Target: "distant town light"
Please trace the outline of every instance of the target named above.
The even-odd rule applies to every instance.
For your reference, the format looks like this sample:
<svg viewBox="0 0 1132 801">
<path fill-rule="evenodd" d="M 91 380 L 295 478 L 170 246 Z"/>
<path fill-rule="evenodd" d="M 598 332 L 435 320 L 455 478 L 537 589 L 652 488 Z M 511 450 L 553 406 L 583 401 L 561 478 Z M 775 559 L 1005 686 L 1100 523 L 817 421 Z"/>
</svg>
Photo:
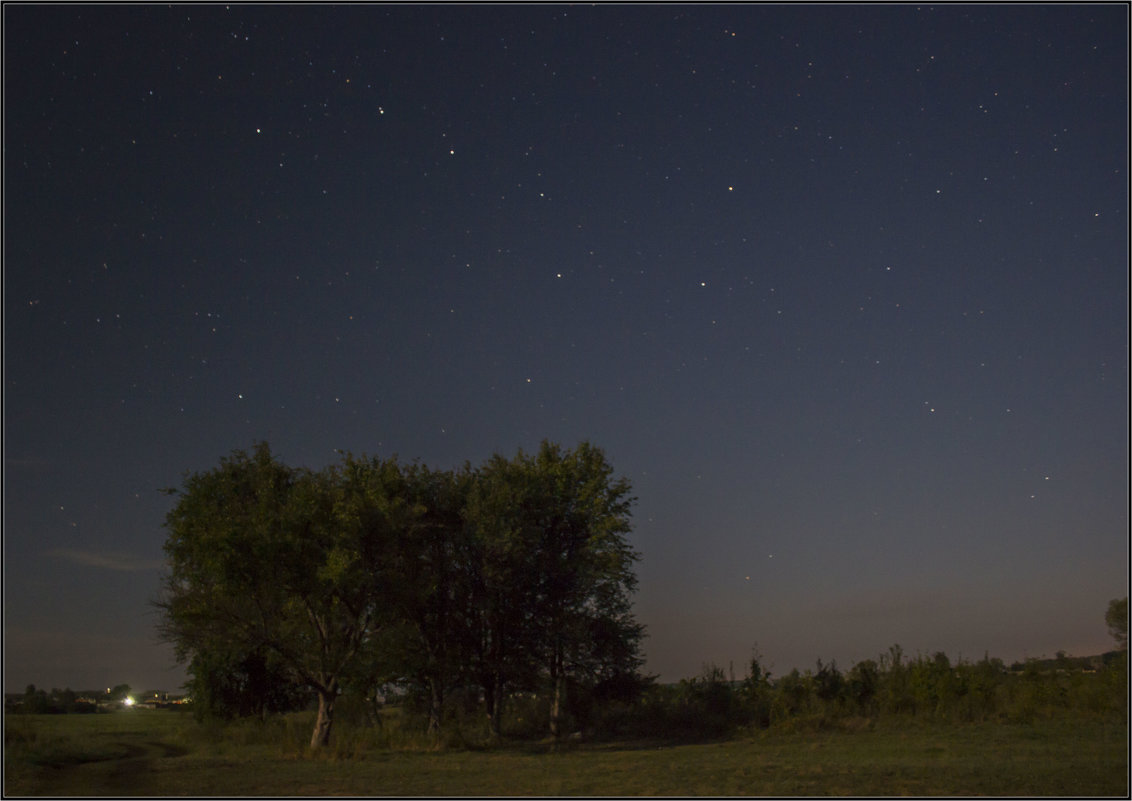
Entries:
<svg viewBox="0 0 1132 801">
<path fill-rule="evenodd" d="M 123 701 L 124 705 L 128 707 L 133 705 L 135 702 L 132 697 L 127 696 Z"/>
</svg>

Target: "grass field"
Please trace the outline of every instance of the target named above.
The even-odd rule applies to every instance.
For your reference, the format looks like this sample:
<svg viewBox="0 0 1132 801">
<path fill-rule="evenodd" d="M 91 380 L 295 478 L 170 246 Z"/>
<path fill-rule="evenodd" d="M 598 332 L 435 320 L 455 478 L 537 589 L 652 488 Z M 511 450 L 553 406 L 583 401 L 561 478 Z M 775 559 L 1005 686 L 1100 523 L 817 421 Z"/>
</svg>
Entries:
<svg viewBox="0 0 1132 801">
<path fill-rule="evenodd" d="M 164 711 L 126 710 L 106 715 L 5 715 L 4 795 L 228 795 L 853 795 L 1128 795 L 1128 743 L 1126 722 L 1095 717 L 1070 717 L 1031 724 L 963 724 L 871 723 L 862 720 L 828 731 L 786 732 L 771 729 L 723 742 L 693 744 L 631 743 L 581 744 L 555 754 L 539 743 L 506 744 L 490 750 L 413 751 L 355 747 L 347 759 L 336 752 L 312 757 L 301 746 L 309 730 L 305 719 L 210 729 L 195 724 L 190 715 Z"/>
</svg>

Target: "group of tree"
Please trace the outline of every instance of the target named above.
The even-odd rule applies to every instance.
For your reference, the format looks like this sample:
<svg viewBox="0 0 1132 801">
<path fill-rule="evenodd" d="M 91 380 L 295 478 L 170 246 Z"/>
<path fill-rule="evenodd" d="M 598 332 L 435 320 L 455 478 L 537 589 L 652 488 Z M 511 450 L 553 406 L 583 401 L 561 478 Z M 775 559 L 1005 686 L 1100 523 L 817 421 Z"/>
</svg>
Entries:
<svg viewBox="0 0 1132 801">
<path fill-rule="evenodd" d="M 225 715 L 267 715 L 317 697 L 318 711 L 310 746 L 328 744 L 336 699 L 345 694 L 363 700 L 391 684 L 425 700 L 428 730 L 438 732 L 449 695 L 478 699 L 492 735 L 499 737 L 504 700 L 513 691 L 540 692 L 551 699 L 546 724 L 557 739 L 572 695 L 628 696 L 648 682 L 639 675 L 642 631 L 631 611 L 636 555 L 627 542 L 633 500 L 627 480 L 617 477 L 600 449 L 584 441 L 571 451 L 544 441 L 536 454 L 496 455 L 479 466 L 437 471 L 420 464 L 342 454 L 339 462 L 320 470 L 288 467 L 262 442 L 250 452 L 236 451 L 213 470 L 187 475 L 166 521 L 167 570 L 160 599 L 161 631 L 190 671 L 189 690 L 197 710 Z"/>
<path fill-rule="evenodd" d="M 6 699 L 6 711 L 17 711 L 30 714 L 60 714 L 94 712 L 97 708 L 95 704 L 80 700 L 80 696 L 69 688 L 64 689 L 52 688 L 49 692 L 41 688 L 37 689 L 34 684 L 29 684 L 22 697 Z"/>
</svg>

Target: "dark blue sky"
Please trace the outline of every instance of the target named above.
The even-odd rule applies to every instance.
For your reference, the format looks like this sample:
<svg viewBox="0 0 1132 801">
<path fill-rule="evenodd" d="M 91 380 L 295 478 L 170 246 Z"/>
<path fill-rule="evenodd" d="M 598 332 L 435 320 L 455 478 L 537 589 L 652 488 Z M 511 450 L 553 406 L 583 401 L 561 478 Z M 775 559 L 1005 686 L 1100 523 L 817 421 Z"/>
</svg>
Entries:
<svg viewBox="0 0 1132 801">
<path fill-rule="evenodd" d="M 641 554 L 636 614 L 648 626 L 647 669 L 668 680 L 694 675 L 709 661 L 742 674 L 754 643 L 775 675 L 834 659 L 844 667 L 901 643 L 907 653 L 945 651 L 954 659 L 1096 653 L 1110 648 L 1103 611 L 1128 589 L 1128 6 L 137 7 L 4 6 L 4 685 L 177 687 L 184 676 L 154 631 L 168 486 L 264 439 L 290 464 L 322 467 L 344 449 L 447 467 L 552 441 L 597 443 L 638 495 L 632 541 Z"/>
</svg>

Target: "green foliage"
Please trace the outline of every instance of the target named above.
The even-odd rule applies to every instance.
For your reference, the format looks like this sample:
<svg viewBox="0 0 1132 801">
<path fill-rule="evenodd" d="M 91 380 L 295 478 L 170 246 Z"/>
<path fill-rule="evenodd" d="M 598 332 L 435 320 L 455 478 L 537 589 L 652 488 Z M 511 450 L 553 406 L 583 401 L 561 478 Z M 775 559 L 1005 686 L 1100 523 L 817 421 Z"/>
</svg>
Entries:
<svg viewBox="0 0 1132 801">
<path fill-rule="evenodd" d="M 455 717 L 458 730 L 468 720 L 469 689 L 482 691 L 490 732 L 498 737 L 509 692 L 549 690 L 554 695 L 544 719 L 556 735 L 575 722 L 591 718 L 596 700 L 639 691 L 639 641 L 644 632 L 630 612 L 636 555 L 626 543 L 632 499 L 625 479 L 615 479 L 602 451 L 585 442 L 571 451 L 545 441 L 535 456 L 494 457 L 481 468 L 443 471 L 344 454 L 340 463 L 317 472 L 286 467 L 261 442 L 251 454 L 237 450 L 212 471 L 188 476 L 166 523 L 169 570 L 160 601 L 162 632 L 189 666 L 201 716 L 267 715 L 296 707 L 298 687 L 317 695 L 318 709 L 311 746 L 327 745 L 334 706 L 343 692 L 371 710 L 382 686 L 402 688 L 411 707 L 424 709 L 425 727 L 432 736 Z"/>
<path fill-rule="evenodd" d="M 631 503 L 627 481 L 612 478 L 612 470 L 600 450 L 584 442 L 571 452 L 545 441 L 534 456 L 519 452 L 512 460 L 497 455 L 464 479 L 463 530 L 455 553 L 463 560 L 453 579 L 468 594 L 450 606 L 462 611 L 458 630 L 450 632 L 444 642 L 466 643 L 460 662 L 466 674 L 482 689 L 492 732 L 501 736 L 504 698 L 513 690 L 532 692 L 545 687 L 555 698 L 548 711 L 551 733 L 560 734 L 566 726 L 565 716 L 586 717 L 589 694 L 632 684 L 642 662 L 637 649 L 644 630 L 632 618 L 630 597 L 636 583 L 631 564 L 637 559 L 625 540 Z"/>
<path fill-rule="evenodd" d="M 380 624 L 383 607 L 379 602 L 390 517 L 400 511 L 382 481 L 390 471 L 387 465 L 373 465 L 363 489 L 370 493 L 365 520 L 351 502 L 354 483 L 342 480 L 336 467 L 317 474 L 284 466 L 262 442 L 251 455 L 238 450 L 215 470 L 187 477 L 178 503 L 168 515 L 165 549 L 170 567 L 159 606 L 163 613 L 163 635 L 175 644 L 180 658 L 197 660 L 197 683 L 205 690 L 218 687 L 217 671 L 229 666 L 233 678 L 262 656 L 273 674 L 288 674 L 293 684 L 302 684 L 317 693 L 320 710 L 311 745 L 324 745 L 329 737 L 332 709 L 342 676 L 349 674 L 363 645 Z M 214 691 L 208 701 L 224 697 Z"/>
<path fill-rule="evenodd" d="M 52 688 L 50 692 L 36 688 L 34 684 L 29 684 L 22 695 L 17 697 L 9 697 L 5 699 L 5 712 L 23 714 L 81 714 L 92 713 L 98 710 L 97 704 L 86 699 L 79 699 L 78 694 L 69 688 L 62 689 Z M 125 692 L 122 692 L 118 700 L 125 697 Z"/>
<path fill-rule="evenodd" d="M 811 712 L 812 704 L 813 680 L 808 671 L 804 676 L 795 667 L 791 672 L 780 678 L 776 685 L 774 698 L 771 708 L 771 723 L 780 722 L 789 718 L 802 716 Z"/>
<path fill-rule="evenodd" d="M 220 651 L 199 651 L 194 654 L 188 668 L 190 678 L 187 688 L 192 699 L 193 714 L 199 719 L 216 718 L 227 720 L 237 717 L 255 716 L 263 718 L 270 714 L 300 709 L 309 699 L 309 691 L 299 683 L 273 652 L 265 648 L 249 652 L 227 653 Z"/>
<path fill-rule="evenodd" d="M 905 662 L 902 648 L 897 643 L 879 657 L 880 670 L 885 674 L 885 680 L 881 683 L 878 693 L 879 707 L 883 712 L 902 714 L 915 712 L 915 701 L 912 690 L 909 667 Z"/>
<path fill-rule="evenodd" d="M 752 659 L 749 676 L 742 682 L 728 682 L 720 668 L 708 664 L 699 677 L 671 685 L 650 687 L 636 704 L 614 708 L 597 717 L 599 735 L 675 738 L 718 738 L 741 731 L 754 732 L 769 728 L 779 731 L 797 731 L 871 727 L 882 721 L 916 721 L 923 725 L 992 722 L 1029 724 L 1083 714 L 1126 719 L 1127 691 L 1127 659 L 1124 651 L 1098 671 L 1090 667 L 1057 668 L 1032 659 L 1016 672 L 1007 671 L 1001 660 L 987 656 L 975 663 L 961 661 L 953 665 L 944 652 L 908 659 L 897 645 L 876 659 L 861 660 L 843 674 L 834 663 L 817 662 L 816 670 L 801 672 L 795 669 L 771 682 L 757 657 Z M 1063 664 L 1077 665 L 1066 655 Z"/>
<path fill-rule="evenodd" d="M 22 707 L 24 712 L 31 714 L 42 714 L 48 712 L 50 708 L 50 703 L 46 692 L 43 689 L 37 690 L 34 684 L 29 684 L 25 690 Z"/>
<path fill-rule="evenodd" d="M 834 703 L 841 697 L 844 686 L 844 680 L 834 661 L 827 665 L 823 665 L 820 658 L 817 663 L 818 670 L 814 678 L 814 691 L 816 696 L 828 705 Z"/>
<path fill-rule="evenodd" d="M 770 672 L 762 665 L 762 657 L 755 648 L 749 661 L 748 674 L 742 683 L 740 690 L 740 701 L 747 714 L 747 725 L 756 728 L 766 728 L 770 723 L 773 694 Z"/>
<path fill-rule="evenodd" d="M 709 664 L 704 666 L 700 677 L 680 682 L 677 701 L 680 724 L 685 731 L 693 732 L 700 736 L 724 736 L 737 724 L 738 699 L 721 667 Z"/>
<path fill-rule="evenodd" d="M 856 714 L 864 716 L 871 716 L 877 714 L 877 698 L 881 681 L 881 675 L 879 665 L 874 660 L 866 659 L 854 665 L 848 675 L 845 688 L 845 694 L 850 709 Z"/>
</svg>

